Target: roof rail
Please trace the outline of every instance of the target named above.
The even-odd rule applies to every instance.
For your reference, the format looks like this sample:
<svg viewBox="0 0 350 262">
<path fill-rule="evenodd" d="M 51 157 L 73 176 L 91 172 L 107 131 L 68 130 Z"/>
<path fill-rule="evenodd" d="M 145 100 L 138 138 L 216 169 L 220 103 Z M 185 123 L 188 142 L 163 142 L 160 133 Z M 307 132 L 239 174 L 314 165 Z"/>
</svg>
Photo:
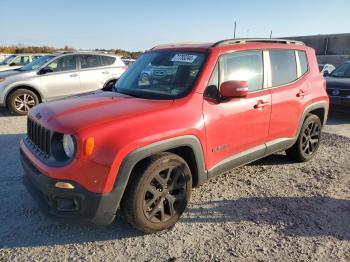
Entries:
<svg viewBox="0 0 350 262">
<path fill-rule="evenodd" d="M 239 38 L 235 39 L 228 39 L 219 41 L 213 44 L 212 47 L 228 45 L 245 43 L 250 42 L 270 43 L 292 44 L 305 45 L 303 42 L 299 41 L 291 40 L 287 39 L 283 39 L 265 38 Z"/>
<path fill-rule="evenodd" d="M 87 50 L 79 50 L 69 51 L 57 50 L 59 51 L 54 51 L 53 54 L 63 54 L 78 53 L 99 54 L 115 54 L 107 51 L 103 51 Z"/>
<path fill-rule="evenodd" d="M 163 48 L 172 47 L 177 47 L 189 45 L 196 45 L 203 44 L 203 42 L 185 42 L 181 43 L 173 43 L 163 44 L 155 46 L 149 50 L 154 50 Z"/>
</svg>

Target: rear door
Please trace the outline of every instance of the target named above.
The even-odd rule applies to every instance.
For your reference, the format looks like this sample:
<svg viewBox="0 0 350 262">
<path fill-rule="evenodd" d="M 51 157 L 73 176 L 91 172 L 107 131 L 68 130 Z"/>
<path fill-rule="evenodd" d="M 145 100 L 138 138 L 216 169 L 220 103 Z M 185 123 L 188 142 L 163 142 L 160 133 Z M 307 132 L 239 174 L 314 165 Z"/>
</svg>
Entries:
<svg viewBox="0 0 350 262">
<path fill-rule="evenodd" d="M 106 82 L 111 78 L 111 74 L 110 69 L 105 67 L 103 64 L 103 60 L 100 55 L 87 54 L 85 55 L 80 55 L 80 72 L 81 90 L 80 88 L 81 93 L 90 92 L 98 90 L 103 88 Z"/>
<path fill-rule="evenodd" d="M 278 49 L 274 50 L 269 50 L 269 56 L 271 67 L 269 86 L 271 91 L 272 101 L 271 121 L 269 131 L 268 141 L 272 141 L 278 139 L 291 138 L 295 137 L 302 114 L 307 103 L 311 101 L 308 84 L 306 80 L 308 71 L 308 67 L 306 55 L 304 51 L 287 50 Z"/>
<path fill-rule="evenodd" d="M 66 56 L 59 57 L 50 63 L 44 68 L 50 71 L 42 75 L 41 76 L 42 91 L 45 97 L 49 100 L 66 96 L 74 95 L 79 93 L 80 85 L 79 72 L 77 69 L 77 55 L 64 55 Z"/>
</svg>

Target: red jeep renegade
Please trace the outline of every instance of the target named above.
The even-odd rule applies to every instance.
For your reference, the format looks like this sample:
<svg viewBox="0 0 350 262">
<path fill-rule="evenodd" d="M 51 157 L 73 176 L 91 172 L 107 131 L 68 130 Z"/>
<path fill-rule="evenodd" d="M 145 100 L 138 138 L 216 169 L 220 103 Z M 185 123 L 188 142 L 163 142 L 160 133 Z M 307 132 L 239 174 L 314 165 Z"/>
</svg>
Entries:
<svg viewBox="0 0 350 262">
<path fill-rule="evenodd" d="M 26 174 L 24 180 L 29 188 L 43 203 L 49 213 L 63 218 L 88 220 L 98 224 L 110 224 L 114 219 L 119 206 L 127 221 L 134 227 L 147 233 L 159 231 L 173 226 L 181 215 L 190 199 L 191 189 L 216 175 L 280 151 L 286 151 L 287 156 L 299 162 L 308 161 L 314 156 L 319 146 L 322 126 L 326 123 L 329 101 L 325 88 L 325 82 L 319 71 L 314 50 L 299 42 L 275 39 L 233 39 L 210 44 L 183 44 L 158 46 L 143 54 L 116 83 L 113 92 L 103 92 L 41 104 L 32 109 L 28 116 L 28 136 L 20 142 L 21 160 Z"/>
</svg>

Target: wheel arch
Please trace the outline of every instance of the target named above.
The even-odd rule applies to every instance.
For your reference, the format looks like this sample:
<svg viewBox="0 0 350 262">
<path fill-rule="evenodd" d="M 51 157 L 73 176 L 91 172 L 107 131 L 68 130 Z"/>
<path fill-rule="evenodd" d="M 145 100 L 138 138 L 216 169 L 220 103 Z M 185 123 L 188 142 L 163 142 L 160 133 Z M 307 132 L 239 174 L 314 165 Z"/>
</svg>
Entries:
<svg viewBox="0 0 350 262">
<path fill-rule="evenodd" d="M 146 164 L 149 157 L 160 152 L 170 152 L 178 155 L 183 158 L 188 164 L 192 173 L 193 187 L 195 187 L 207 180 L 207 172 L 205 169 L 203 149 L 198 138 L 192 135 L 188 135 L 186 136 L 176 137 L 156 142 L 136 150 L 128 154 L 121 163 L 113 188 L 113 192 L 118 192 L 116 201 L 117 203 L 116 207 L 118 207 L 123 196 L 131 175 L 134 170 L 141 165 Z"/>
<path fill-rule="evenodd" d="M 109 79 L 104 83 L 102 90 L 104 91 L 108 91 L 110 90 L 106 90 L 106 88 L 111 82 L 115 82 L 115 84 L 118 80 L 118 78 L 114 77 Z"/>
<path fill-rule="evenodd" d="M 320 119 L 323 127 L 326 124 L 328 115 L 328 110 L 329 106 L 328 102 L 324 101 L 318 101 L 320 102 L 313 103 L 305 108 L 301 118 L 299 124 L 295 138 L 296 137 L 297 138 L 299 134 L 303 124 L 308 114 L 313 114 L 317 115 Z"/>
<path fill-rule="evenodd" d="M 31 86 L 27 85 L 18 85 L 10 88 L 5 95 L 4 101 L 5 101 L 7 107 L 8 105 L 8 100 L 11 94 L 17 90 L 21 89 L 25 89 L 29 90 L 33 92 L 38 96 L 39 102 L 39 103 L 43 102 L 42 98 L 42 94 L 35 88 Z"/>
</svg>

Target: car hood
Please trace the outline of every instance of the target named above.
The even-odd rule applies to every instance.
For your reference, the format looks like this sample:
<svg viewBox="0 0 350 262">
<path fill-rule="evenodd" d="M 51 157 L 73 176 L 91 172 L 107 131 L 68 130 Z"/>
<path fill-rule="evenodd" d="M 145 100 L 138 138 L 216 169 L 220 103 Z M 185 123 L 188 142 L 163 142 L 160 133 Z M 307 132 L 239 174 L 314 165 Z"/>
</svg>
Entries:
<svg viewBox="0 0 350 262">
<path fill-rule="evenodd" d="M 328 76 L 328 77 L 325 78 L 327 84 L 327 88 L 338 88 L 340 89 L 345 88 L 349 89 L 350 87 L 350 78 L 341 78 Z"/>
<path fill-rule="evenodd" d="M 113 92 L 100 92 L 92 94 L 77 96 L 41 104 L 30 110 L 29 117 L 36 119 L 43 125 L 58 132 L 72 134 L 76 133 L 83 129 L 102 124 L 106 124 L 112 121 L 119 121 L 130 118 L 137 117 L 141 115 L 145 115 L 150 112 L 163 110 L 165 108 L 170 106 L 174 102 L 171 100 L 152 100 L 137 98 Z"/>
<path fill-rule="evenodd" d="M 36 71 L 27 71 L 11 70 L 7 70 L 5 71 L 1 71 L 0 73 L 0 77 L 5 78 L 9 78 L 13 76 L 20 77 L 26 77 L 31 76 L 36 74 Z"/>
</svg>

